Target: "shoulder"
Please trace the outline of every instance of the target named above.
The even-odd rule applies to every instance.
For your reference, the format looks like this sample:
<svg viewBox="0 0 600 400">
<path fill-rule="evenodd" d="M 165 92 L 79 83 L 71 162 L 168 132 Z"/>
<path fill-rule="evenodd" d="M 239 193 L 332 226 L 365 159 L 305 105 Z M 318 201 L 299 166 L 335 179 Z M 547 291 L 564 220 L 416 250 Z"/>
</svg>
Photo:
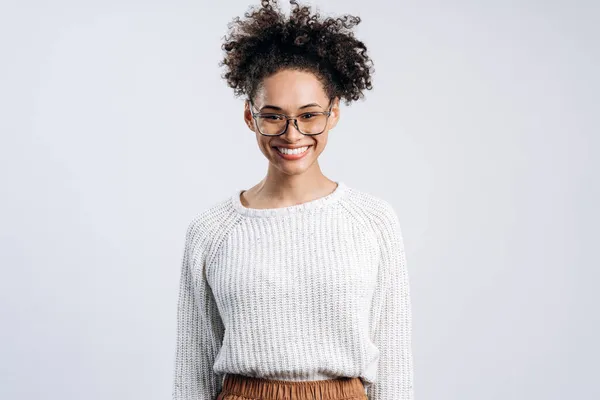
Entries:
<svg viewBox="0 0 600 400">
<path fill-rule="evenodd" d="M 217 236 L 224 226 L 235 223 L 234 211 L 231 205 L 231 196 L 217 200 L 195 214 L 188 222 L 186 234 L 186 241 L 189 243 L 205 242 Z"/>
<path fill-rule="evenodd" d="M 399 224 L 399 217 L 391 201 L 378 195 L 356 188 L 350 188 L 346 201 L 346 205 L 351 212 L 359 218 L 368 223 L 374 228 L 393 227 Z"/>
</svg>

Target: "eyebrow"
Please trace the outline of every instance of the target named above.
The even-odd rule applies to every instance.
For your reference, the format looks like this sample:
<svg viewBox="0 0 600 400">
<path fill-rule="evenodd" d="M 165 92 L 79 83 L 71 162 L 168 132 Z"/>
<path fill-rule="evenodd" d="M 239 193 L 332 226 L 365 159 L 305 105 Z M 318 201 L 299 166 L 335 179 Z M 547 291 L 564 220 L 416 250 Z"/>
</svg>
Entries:
<svg viewBox="0 0 600 400">
<path fill-rule="evenodd" d="M 265 105 L 258 111 L 261 111 L 266 108 L 269 108 L 274 109 L 279 111 L 283 111 L 283 108 L 277 106 L 271 105 Z M 298 108 L 301 109 L 303 109 L 311 107 L 320 107 L 322 108 L 319 104 L 315 103 L 311 103 L 302 106 Z"/>
</svg>

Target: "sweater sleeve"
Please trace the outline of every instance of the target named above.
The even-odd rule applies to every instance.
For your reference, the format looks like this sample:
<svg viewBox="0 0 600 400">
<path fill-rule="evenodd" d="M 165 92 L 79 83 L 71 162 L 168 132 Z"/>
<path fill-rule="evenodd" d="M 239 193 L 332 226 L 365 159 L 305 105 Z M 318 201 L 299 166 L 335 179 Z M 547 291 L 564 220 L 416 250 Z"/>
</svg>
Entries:
<svg viewBox="0 0 600 400">
<path fill-rule="evenodd" d="M 398 217 L 390 203 L 385 202 L 378 234 L 378 238 L 380 246 L 380 269 L 382 276 L 378 290 L 381 304 L 381 312 L 375 326 L 373 341 L 380 351 L 376 381 L 368 390 L 368 400 L 413 400 L 413 362 L 411 344 L 411 304 L 409 288 L 409 280 L 404 249 L 403 239 Z"/>
<path fill-rule="evenodd" d="M 181 264 L 181 269 L 177 310 L 177 333 L 172 394 L 173 400 L 214 400 L 221 390 L 223 375 L 213 373 L 213 364 L 222 343 L 224 329 L 215 300 L 205 275 L 205 253 L 202 249 L 206 236 L 205 231 L 197 221 L 191 221 L 186 234 L 184 255 Z"/>
</svg>

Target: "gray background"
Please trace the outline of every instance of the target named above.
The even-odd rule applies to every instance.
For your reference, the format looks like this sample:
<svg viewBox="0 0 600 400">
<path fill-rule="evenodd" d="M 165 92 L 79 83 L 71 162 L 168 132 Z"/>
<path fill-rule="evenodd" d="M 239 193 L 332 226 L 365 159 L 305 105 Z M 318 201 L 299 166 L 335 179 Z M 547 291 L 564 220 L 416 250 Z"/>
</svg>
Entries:
<svg viewBox="0 0 600 400">
<path fill-rule="evenodd" d="M 591 1 L 371 1 L 329 0 L 316 2 L 324 14 L 355 13 L 364 19 L 355 32 L 367 45 L 375 63 L 374 88 L 363 101 L 342 108 L 341 119 L 319 161 L 326 176 L 390 200 L 401 218 L 412 284 L 416 398 L 424 399 L 600 399 L 599 379 L 598 244 L 599 164 L 598 153 L 600 5 Z M 0 399 L 170 399 L 175 339 L 177 290 L 186 225 L 196 213 L 263 178 L 267 163 L 242 119 L 242 103 L 220 77 L 221 39 L 230 20 L 248 9 L 249 1 L 59 1 L 2 1 L 0 11 L 0 175 L 1 295 Z"/>
</svg>

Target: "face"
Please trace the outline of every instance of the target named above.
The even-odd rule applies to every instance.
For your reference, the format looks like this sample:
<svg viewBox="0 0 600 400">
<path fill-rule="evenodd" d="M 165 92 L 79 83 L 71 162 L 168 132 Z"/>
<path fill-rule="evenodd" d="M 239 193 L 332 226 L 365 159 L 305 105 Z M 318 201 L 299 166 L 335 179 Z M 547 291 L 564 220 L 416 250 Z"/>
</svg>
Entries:
<svg viewBox="0 0 600 400">
<path fill-rule="evenodd" d="M 287 69 L 274 74 L 264 79 L 261 86 L 253 100 L 253 107 L 247 100 L 245 104 L 244 119 L 248 127 L 255 133 L 257 142 L 261 151 L 269 161 L 271 166 L 288 175 L 295 175 L 304 173 L 312 167 L 318 166 L 317 160 L 327 144 L 328 132 L 336 125 L 339 118 L 339 98 L 332 99 L 332 105 L 321 83 L 313 73 Z M 331 112 L 323 133 L 313 136 L 305 136 L 296 129 L 294 122 L 290 120 L 286 131 L 281 136 L 265 136 L 260 133 L 250 111 L 254 112 L 282 114 L 292 117 L 312 112 L 321 112 L 329 110 L 331 104 Z M 277 147 L 295 148 L 309 146 L 304 153 L 292 155 L 283 155 Z M 310 118 L 310 114 L 303 117 Z M 300 118 L 297 123 L 302 124 Z"/>
</svg>

